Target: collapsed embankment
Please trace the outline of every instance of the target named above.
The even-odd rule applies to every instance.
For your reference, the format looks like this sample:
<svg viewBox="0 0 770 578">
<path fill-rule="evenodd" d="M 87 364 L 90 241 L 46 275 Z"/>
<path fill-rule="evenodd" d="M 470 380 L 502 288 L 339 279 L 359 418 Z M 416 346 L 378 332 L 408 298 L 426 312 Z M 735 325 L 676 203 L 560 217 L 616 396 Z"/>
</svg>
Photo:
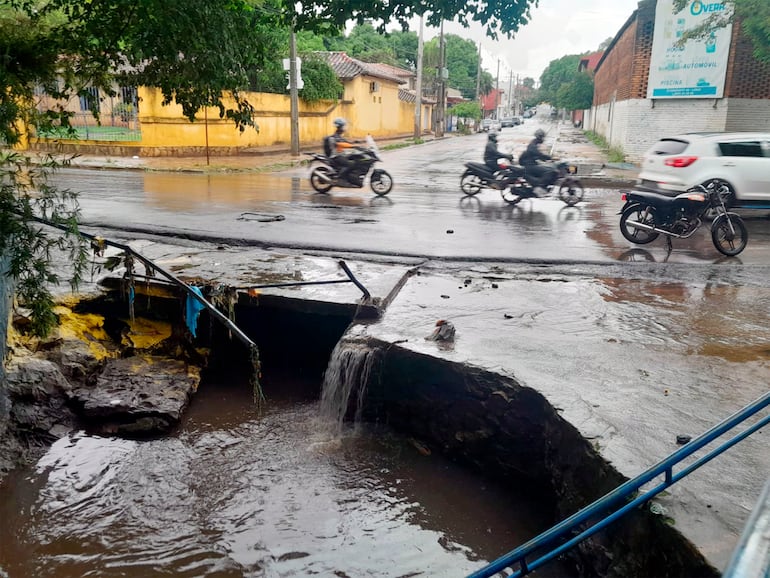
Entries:
<svg viewBox="0 0 770 578">
<path fill-rule="evenodd" d="M 385 341 L 371 340 L 353 345 L 368 349 L 368 371 L 352 370 L 361 382 L 348 384 L 353 392 L 348 404 L 351 414 L 359 408 L 362 419 L 386 423 L 392 428 L 502 484 L 514 492 L 535 493 L 554 524 L 626 481 L 538 392 L 507 376 L 418 353 Z M 165 421 L 145 411 L 131 412 L 111 400 L 122 399 L 118 389 L 126 376 L 114 379 L 100 408 L 119 405 L 121 415 L 108 417 L 102 410 L 87 412 L 86 394 L 103 384 L 107 362 L 90 355 L 94 330 L 76 341 L 58 338 L 37 349 L 47 360 L 33 363 L 46 371 L 26 373 L 14 383 L 27 383 L 28 388 L 13 388 L 12 437 L 29 448 L 41 448 L 73 428 L 97 425 L 109 434 L 136 435 L 134 424 L 154 425 L 153 435 L 160 435 L 174 426 L 175 421 Z M 355 314 L 355 308 L 333 307 L 320 303 L 276 297 L 257 302 L 243 295 L 235 311 L 237 322 L 259 344 L 264 372 L 287 367 L 320 375 L 331 360 L 333 346 L 343 338 L 335 353 L 352 343 L 342 335 Z M 718 576 L 700 553 L 661 517 L 641 509 L 614 524 L 611 530 L 584 542 L 568 555 L 582 576 Z M 101 311 L 116 349 L 109 359 L 125 360 L 150 350 L 186 359 L 179 375 L 189 375 L 188 368 L 206 365 L 202 347 L 231 359 L 240 349 L 226 338 L 226 331 L 202 315 L 195 349 L 190 350 L 171 340 L 173 330 L 150 346 L 137 348 L 135 341 L 126 346 L 127 325 L 113 302 L 99 301 L 97 307 L 80 304 L 79 310 Z M 174 307 L 160 307 L 156 298 L 152 310 L 171 312 L 164 320 L 177 327 L 180 319 Z M 157 359 L 142 367 L 140 374 L 170 371 Z M 197 381 L 188 381 L 188 395 L 193 395 Z M 186 399 L 181 399 L 174 416 L 184 411 Z M 189 352 L 196 351 L 201 357 L 194 360 Z M 135 401 L 140 405 L 146 401 L 139 396 Z M 161 396 L 168 383 L 159 387 Z"/>
</svg>

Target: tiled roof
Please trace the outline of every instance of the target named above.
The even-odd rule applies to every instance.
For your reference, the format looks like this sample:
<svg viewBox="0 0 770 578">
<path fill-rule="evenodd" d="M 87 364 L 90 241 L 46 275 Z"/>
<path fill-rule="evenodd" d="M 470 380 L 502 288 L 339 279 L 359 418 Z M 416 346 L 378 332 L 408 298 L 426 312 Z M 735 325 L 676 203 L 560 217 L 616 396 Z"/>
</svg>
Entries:
<svg viewBox="0 0 770 578">
<path fill-rule="evenodd" d="M 349 80 L 359 76 L 369 76 L 391 81 L 402 85 L 406 81 L 401 77 L 397 76 L 391 69 L 397 67 L 391 67 L 381 64 L 366 63 L 349 56 L 344 52 L 316 52 L 317 55 L 325 60 L 331 67 L 340 80 Z"/>
<path fill-rule="evenodd" d="M 603 51 L 598 51 L 582 57 L 579 64 L 579 69 L 584 70 L 593 71 L 596 67 L 601 59 L 604 53 Z"/>
<path fill-rule="evenodd" d="M 399 88 L 398 96 L 399 100 L 407 103 L 414 104 L 416 101 L 416 93 L 415 91 Z M 436 104 L 436 100 L 423 96 L 422 101 L 423 104 L 429 104 L 433 105 Z"/>
</svg>

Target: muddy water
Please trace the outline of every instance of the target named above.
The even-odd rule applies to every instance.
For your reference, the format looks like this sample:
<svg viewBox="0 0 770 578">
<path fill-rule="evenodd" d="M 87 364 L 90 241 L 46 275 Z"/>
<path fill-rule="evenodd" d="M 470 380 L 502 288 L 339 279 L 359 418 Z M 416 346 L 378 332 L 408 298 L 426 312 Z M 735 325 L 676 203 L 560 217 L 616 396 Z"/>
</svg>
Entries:
<svg viewBox="0 0 770 578">
<path fill-rule="evenodd" d="M 179 433 L 169 438 L 147 441 L 128 441 L 76 433 L 57 442 L 38 463 L 7 478 L 0 490 L 0 576 L 18 577 L 277 576 L 462 576 L 528 539 L 546 526 L 539 509 L 523 497 L 504 492 L 435 455 L 424 455 L 417 444 L 388 432 L 363 426 L 345 427 L 341 436 L 330 437 L 319 423 L 319 401 L 308 397 L 306 385 L 286 379 L 265 385 L 270 400 L 262 416 L 255 414 L 246 381 L 204 382 Z M 543 568 L 539 576 L 565 576 L 564 567 Z"/>
</svg>

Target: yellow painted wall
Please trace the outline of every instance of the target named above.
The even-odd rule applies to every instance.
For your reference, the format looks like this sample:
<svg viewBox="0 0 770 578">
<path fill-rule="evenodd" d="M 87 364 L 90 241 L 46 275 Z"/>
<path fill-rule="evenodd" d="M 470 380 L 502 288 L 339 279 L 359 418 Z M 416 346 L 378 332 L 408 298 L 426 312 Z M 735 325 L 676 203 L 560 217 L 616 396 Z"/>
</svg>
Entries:
<svg viewBox="0 0 770 578">
<path fill-rule="evenodd" d="M 181 106 L 174 103 L 163 107 L 160 91 L 142 88 L 140 92 L 139 118 L 142 130 L 142 147 L 205 147 L 207 137 L 209 147 L 239 148 L 246 152 L 252 149 L 290 145 L 290 99 L 288 95 L 261 93 L 244 93 L 245 98 L 254 106 L 259 131 L 248 128 L 242 133 L 235 128 L 232 121 L 219 118 L 217 108 L 209 108 L 206 113 L 198 112 L 195 124 L 183 117 Z M 348 135 L 352 138 L 362 138 L 367 134 L 382 138 L 396 137 L 412 134 L 414 129 L 414 105 L 399 100 L 397 83 L 366 77 L 358 77 L 345 83 L 343 100 L 311 103 L 299 100 L 299 136 L 301 146 L 320 145 L 324 137 L 334 132 L 333 120 L 338 117 L 344 117 L 349 122 Z M 371 92 L 371 82 L 378 82 L 378 91 Z"/>
<path fill-rule="evenodd" d="M 210 108 L 197 114 L 194 123 L 183 116 L 182 107 L 174 102 L 164 107 L 160 90 L 142 87 L 139 91 L 139 120 L 142 136 L 140 142 L 120 143 L 114 141 L 101 143 L 106 147 L 129 146 L 140 148 L 143 155 L 201 154 L 206 149 L 215 154 L 231 154 L 256 152 L 267 147 L 280 149 L 290 147 L 290 96 L 265 93 L 245 93 L 244 96 L 254 108 L 258 131 L 248 127 L 241 133 L 230 119 L 220 118 L 218 108 Z M 299 100 L 299 137 L 301 147 L 320 147 L 324 137 L 334 132 L 333 120 L 341 116 L 349 121 L 348 137 L 363 138 L 369 133 L 376 138 L 389 138 L 411 135 L 414 131 L 414 105 L 398 100 L 398 83 L 369 77 L 357 77 L 344 84 L 344 92 L 342 101 L 326 101 L 311 103 Z M 65 141 L 58 139 L 58 145 L 99 145 L 97 141 Z M 378 82 L 377 91 L 372 91 L 371 82 Z M 428 116 L 430 107 L 424 107 Z M 232 104 L 225 100 L 226 107 Z"/>
</svg>

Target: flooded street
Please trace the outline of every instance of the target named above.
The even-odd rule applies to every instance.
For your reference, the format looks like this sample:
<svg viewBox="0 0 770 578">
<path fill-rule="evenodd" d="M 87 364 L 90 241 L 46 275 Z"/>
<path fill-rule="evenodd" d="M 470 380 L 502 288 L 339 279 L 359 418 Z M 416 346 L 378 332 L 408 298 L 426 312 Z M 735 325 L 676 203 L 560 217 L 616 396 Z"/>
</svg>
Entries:
<svg viewBox="0 0 770 578">
<path fill-rule="evenodd" d="M 12 577 L 47 576 L 65 577 L 228 576 L 462 576 L 512 548 L 548 526 L 541 511 L 524 496 L 506 493 L 438 456 L 421 454 L 419 445 L 388 432 L 363 425 L 346 427 L 341 436 L 330 436 L 327 424 L 319 419 L 319 402 L 304 395 L 289 379 L 268 387 L 268 403 L 262 417 L 255 414 L 249 387 L 245 381 L 204 382 L 179 433 L 166 439 L 139 441 L 94 437 L 81 432 L 57 441 L 37 464 L 8 477 L 2 485 L 0 575 Z M 563 577 L 565 569 L 551 565 L 535 575 Z"/>
</svg>

